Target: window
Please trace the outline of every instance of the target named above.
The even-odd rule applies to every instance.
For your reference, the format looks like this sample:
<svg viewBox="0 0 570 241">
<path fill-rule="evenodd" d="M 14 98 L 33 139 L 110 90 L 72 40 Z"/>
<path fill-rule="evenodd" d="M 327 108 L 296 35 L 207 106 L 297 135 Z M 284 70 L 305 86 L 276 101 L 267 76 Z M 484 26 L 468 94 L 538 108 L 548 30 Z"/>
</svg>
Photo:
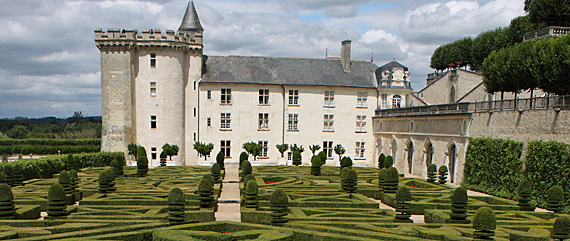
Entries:
<svg viewBox="0 0 570 241">
<path fill-rule="evenodd" d="M 229 140 L 221 140 L 220 146 L 221 148 L 222 154 L 223 152 L 226 158 L 232 157 L 231 156 L 231 141 Z"/>
<path fill-rule="evenodd" d="M 259 89 L 259 104 L 262 105 L 269 105 L 269 89 Z"/>
<path fill-rule="evenodd" d="M 155 53 L 151 53 L 150 56 L 150 67 L 156 67 L 156 55 Z"/>
<path fill-rule="evenodd" d="M 292 159 L 292 152 L 288 152 L 287 155 L 287 160 L 291 161 Z"/>
<path fill-rule="evenodd" d="M 207 99 L 211 99 L 211 90 L 207 90 Z"/>
<path fill-rule="evenodd" d="M 152 160 L 156 160 L 157 158 L 157 148 L 155 147 L 151 147 L 151 158 Z"/>
<path fill-rule="evenodd" d="M 197 137 L 195 131 L 193 134 L 193 140 L 195 143 L 197 138 L 195 137 Z"/>
<path fill-rule="evenodd" d="M 332 158 L 333 156 L 333 141 L 323 141 L 323 151 L 327 154 L 327 158 Z"/>
<path fill-rule="evenodd" d="M 268 125 L 269 117 L 269 113 L 259 113 L 258 130 L 267 130 L 269 129 Z"/>
<path fill-rule="evenodd" d="M 401 96 L 397 95 L 395 95 L 394 97 L 393 95 L 392 102 L 392 108 L 400 108 L 401 106 Z"/>
<path fill-rule="evenodd" d="M 366 132 L 366 116 L 357 115 L 356 126 L 356 132 Z"/>
<path fill-rule="evenodd" d="M 324 106 L 334 107 L 334 91 L 325 91 Z"/>
<path fill-rule="evenodd" d="M 197 113 L 197 108 L 195 107 L 194 106 L 193 111 L 194 117 L 196 117 Z"/>
<path fill-rule="evenodd" d="M 289 105 L 298 105 L 299 97 L 299 91 L 297 90 L 289 90 Z"/>
<path fill-rule="evenodd" d="M 288 117 L 288 131 L 298 131 L 298 114 L 289 114 Z"/>
<path fill-rule="evenodd" d="M 221 91 L 221 104 L 231 104 L 231 89 L 227 88 L 222 88 Z"/>
<path fill-rule="evenodd" d="M 262 146 L 261 151 L 259 157 L 262 158 L 268 158 L 268 141 L 264 140 L 261 140 L 257 142 L 261 145 L 261 148 Z"/>
<path fill-rule="evenodd" d="M 355 150 L 356 155 L 355 159 L 365 159 L 365 142 L 356 142 L 356 152 Z"/>
<path fill-rule="evenodd" d="M 357 97 L 357 107 L 362 108 L 366 108 L 367 106 L 367 92 L 358 92 Z"/>
<path fill-rule="evenodd" d="M 334 115 L 330 114 L 325 114 L 324 117 L 324 125 L 323 130 L 326 131 L 334 131 L 333 127 L 334 121 Z"/>
<path fill-rule="evenodd" d="M 207 126 L 211 126 L 211 119 L 209 116 L 207 119 Z"/>
<path fill-rule="evenodd" d="M 151 115 L 151 128 L 153 129 L 157 128 L 157 119 L 155 115 Z"/>
<path fill-rule="evenodd" d="M 221 123 L 220 128 L 223 130 L 231 130 L 231 113 L 221 113 Z"/>
<path fill-rule="evenodd" d="M 150 95 L 151 97 L 155 97 L 156 95 L 157 90 L 156 86 L 156 82 L 150 82 Z"/>
<path fill-rule="evenodd" d="M 382 108 L 388 108 L 387 105 L 388 104 L 387 99 L 387 95 L 388 94 L 384 93 L 381 95 L 382 103 Z"/>
</svg>

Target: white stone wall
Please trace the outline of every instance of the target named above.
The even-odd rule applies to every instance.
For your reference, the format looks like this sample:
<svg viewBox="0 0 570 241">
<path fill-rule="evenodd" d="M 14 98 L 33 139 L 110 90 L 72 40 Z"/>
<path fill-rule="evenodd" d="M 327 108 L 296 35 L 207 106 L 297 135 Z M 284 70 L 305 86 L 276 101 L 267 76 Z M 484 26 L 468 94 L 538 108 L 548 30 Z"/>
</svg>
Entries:
<svg viewBox="0 0 570 241">
<path fill-rule="evenodd" d="M 184 165 L 198 165 L 198 160 L 194 158 L 195 150 L 193 150 L 193 145 L 198 137 L 198 123 L 199 113 L 198 109 L 199 105 L 198 94 L 199 81 L 202 73 L 202 49 L 198 50 L 193 50 L 186 54 L 187 64 L 185 73 L 187 76 L 185 84 L 185 96 L 184 109 L 185 113 L 184 128 L 185 143 L 184 146 L 179 146 L 180 148 L 185 150 L 185 154 Z"/>
</svg>

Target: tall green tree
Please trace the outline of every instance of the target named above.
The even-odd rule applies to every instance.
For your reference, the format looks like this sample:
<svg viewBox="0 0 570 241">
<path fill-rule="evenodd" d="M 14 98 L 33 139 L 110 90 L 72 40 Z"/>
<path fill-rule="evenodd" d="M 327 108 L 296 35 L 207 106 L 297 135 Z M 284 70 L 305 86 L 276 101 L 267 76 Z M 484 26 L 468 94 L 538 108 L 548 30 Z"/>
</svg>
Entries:
<svg viewBox="0 0 570 241">
<path fill-rule="evenodd" d="M 259 144 L 259 143 L 251 141 L 253 142 L 247 142 L 242 145 L 242 147 L 248 154 L 253 156 L 255 161 L 256 159 L 256 157 L 260 155 L 263 147 Z"/>
<path fill-rule="evenodd" d="M 524 9 L 527 12 L 531 22 L 537 24 L 545 24 L 548 26 L 570 26 L 570 0 L 525 0 L 525 5 Z"/>
<path fill-rule="evenodd" d="M 167 143 L 166 143 L 162 146 L 162 150 L 166 152 L 166 153 L 169 157 L 169 160 L 172 160 L 172 156 L 174 156 L 178 155 L 179 149 L 180 148 L 176 145 L 171 145 Z"/>
<path fill-rule="evenodd" d="M 194 148 L 200 155 L 204 156 L 205 160 L 207 160 L 207 156 L 210 155 L 211 152 L 214 147 L 215 146 L 211 143 L 206 144 L 201 142 L 195 142 L 193 146 L 193 150 Z"/>
<path fill-rule="evenodd" d="M 281 154 L 281 157 L 284 157 L 284 152 L 288 150 L 289 146 L 288 144 L 277 144 L 276 147 Z"/>
</svg>

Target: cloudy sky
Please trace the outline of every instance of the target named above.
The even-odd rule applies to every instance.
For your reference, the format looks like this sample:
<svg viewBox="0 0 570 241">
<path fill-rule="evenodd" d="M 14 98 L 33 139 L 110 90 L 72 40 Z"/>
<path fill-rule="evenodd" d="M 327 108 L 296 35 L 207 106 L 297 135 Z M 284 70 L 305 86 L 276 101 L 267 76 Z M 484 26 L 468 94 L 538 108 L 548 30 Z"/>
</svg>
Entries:
<svg viewBox="0 0 570 241">
<path fill-rule="evenodd" d="M 393 59 L 409 67 L 412 74 L 412 86 L 417 91 L 424 87 L 426 74 L 433 71 L 429 67 L 430 56 L 437 46 L 467 36 L 474 36 L 483 31 L 508 25 L 511 18 L 524 14 L 522 0 L 475 0 L 453 1 L 426 0 L 218 0 L 194 0 L 204 30 L 205 54 L 211 54 L 323 58 L 327 48 L 329 55 L 340 55 L 340 42 L 345 39 L 352 39 L 352 59 L 369 60 L 373 54 L 375 63 L 380 66 Z M 41 117 L 45 116 L 68 117 L 76 111 L 82 111 L 86 116 L 101 115 L 100 55 L 94 44 L 94 28 L 175 29 L 179 28 L 188 0 L 129 1 L 1 0 L 0 19 L 3 27 L 0 37 L 0 118 L 21 116 L 30 117 Z"/>
</svg>

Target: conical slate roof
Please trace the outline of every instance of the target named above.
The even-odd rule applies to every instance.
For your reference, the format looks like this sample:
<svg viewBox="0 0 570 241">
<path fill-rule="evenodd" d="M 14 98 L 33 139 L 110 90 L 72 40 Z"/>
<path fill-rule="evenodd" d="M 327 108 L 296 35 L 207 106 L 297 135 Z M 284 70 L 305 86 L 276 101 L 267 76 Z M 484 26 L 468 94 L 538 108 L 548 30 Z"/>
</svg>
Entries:
<svg viewBox="0 0 570 241">
<path fill-rule="evenodd" d="M 193 1 L 189 1 L 186 11 L 181 24 L 178 30 L 181 31 L 186 31 L 203 30 L 196 10 L 194 6 Z"/>
<path fill-rule="evenodd" d="M 380 67 L 379 69 L 391 69 L 396 67 L 400 67 L 407 71 L 408 69 L 407 67 L 398 62 L 394 60 Z"/>
</svg>

